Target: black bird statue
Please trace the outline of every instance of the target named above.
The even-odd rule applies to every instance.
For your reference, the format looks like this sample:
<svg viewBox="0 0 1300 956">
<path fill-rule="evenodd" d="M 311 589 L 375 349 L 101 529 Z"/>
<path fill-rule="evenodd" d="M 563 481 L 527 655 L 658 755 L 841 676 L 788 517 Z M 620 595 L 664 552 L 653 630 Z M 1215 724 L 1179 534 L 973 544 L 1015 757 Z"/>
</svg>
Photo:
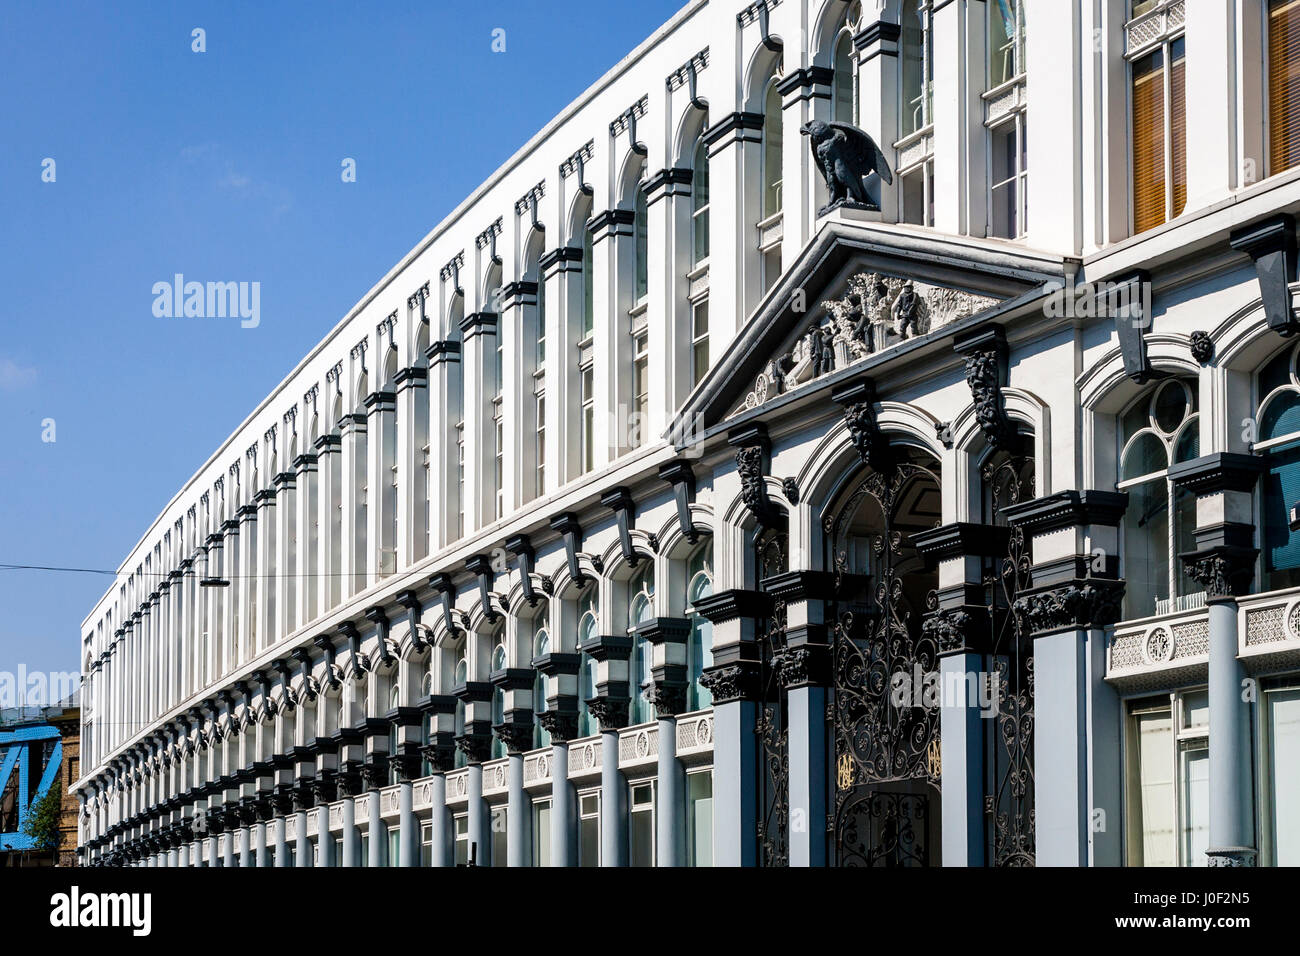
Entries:
<svg viewBox="0 0 1300 956">
<path fill-rule="evenodd" d="M 887 184 L 892 184 L 892 173 L 885 157 L 872 138 L 862 130 L 847 123 L 813 120 L 800 127 L 800 133 L 809 136 L 812 153 L 830 192 L 830 202 L 819 211 L 819 215 L 838 205 L 847 201 L 873 209 L 879 208 L 868 194 L 863 182 L 864 177 L 874 172 Z"/>
</svg>

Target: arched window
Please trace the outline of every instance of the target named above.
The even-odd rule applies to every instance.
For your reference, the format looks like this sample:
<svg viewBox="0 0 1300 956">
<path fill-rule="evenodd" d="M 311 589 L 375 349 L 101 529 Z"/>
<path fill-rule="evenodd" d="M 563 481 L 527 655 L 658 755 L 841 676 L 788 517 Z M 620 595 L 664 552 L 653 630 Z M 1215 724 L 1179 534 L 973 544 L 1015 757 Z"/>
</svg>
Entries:
<svg viewBox="0 0 1300 956">
<path fill-rule="evenodd" d="M 707 147 L 702 133 L 696 143 L 692 159 L 692 264 L 696 267 L 709 257 L 710 240 L 709 233 L 709 160 Z"/>
<path fill-rule="evenodd" d="M 932 6 L 930 0 L 904 0 L 900 14 L 901 52 L 900 62 L 901 76 L 900 90 L 901 102 L 900 133 L 903 138 L 923 129 L 931 124 L 933 61 L 932 36 Z"/>
<path fill-rule="evenodd" d="M 533 697 L 534 722 L 533 741 L 534 748 L 550 746 L 550 735 L 542 726 L 541 717 L 547 710 L 545 679 L 541 672 L 537 671 L 534 678 Z M 546 626 L 546 612 L 542 611 L 534 618 L 535 626 L 532 641 L 533 657 L 543 657 L 551 652 L 551 642 L 549 632 Z"/>
<path fill-rule="evenodd" d="M 1262 583 L 1265 591 L 1300 585 L 1300 532 L 1290 531 L 1289 511 L 1300 499 L 1300 377 L 1297 364 L 1300 354 L 1296 347 L 1289 347 L 1260 369 L 1257 380 L 1257 411 L 1258 435 L 1253 450 L 1264 454 L 1268 465 L 1261 479 L 1259 527 L 1262 541 Z"/>
<path fill-rule="evenodd" d="M 499 685 L 493 688 L 492 707 L 492 722 L 495 727 L 504 724 L 504 691 Z M 493 650 L 492 659 L 492 672 L 496 673 L 505 670 L 507 660 L 505 646 L 499 642 Z M 493 758 L 498 758 L 506 755 L 504 742 L 494 734 L 491 751 Z"/>
<path fill-rule="evenodd" d="M 596 584 L 589 583 L 578 603 L 577 643 L 580 651 L 579 696 L 579 736 L 587 736 L 597 732 L 598 726 L 588 706 L 588 701 L 596 696 L 596 663 L 589 653 L 582 651 L 583 647 L 598 637 L 598 601 Z"/>
<path fill-rule="evenodd" d="M 633 209 L 634 213 L 635 271 L 634 299 L 639 304 L 648 295 L 648 204 L 644 186 L 645 170 L 644 165 L 638 176 L 638 181 L 634 189 Z"/>
<path fill-rule="evenodd" d="M 853 52 L 852 36 L 848 30 L 843 30 L 835 45 L 833 63 L 832 114 L 834 121 L 858 125 L 855 91 L 856 85 L 856 73 Z"/>
<path fill-rule="evenodd" d="M 780 213 L 782 209 L 782 154 L 783 132 L 782 99 L 775 76 L 769 83 L 765 95 L 763 129 L 763 215 L 765 219 Z"/>
<path fill-rule="evenodd" d="M 695 609 L 694 603 L 713 594 L 712 546 L 710 541 L 706 541 L 692 553 L 688 563 L 687 572 L 686 613 L 690 623 L 687 651 L 687 669 L 688 673 L 687 710 L 696 710 L 711 706 L 712 700 L 710 691 L 702 686 L 700 680 L 705 668 L 712 664 L 712 623 Z"/>
<path fill-rule="evenodd" d="M 458 699 L 455 710 L 455 735 L 460 738 L 465 732 L 466 707 L 463 700 Z M 454 686 L 458 687 L 463 685 L 467 682 L 468 672 L 467 660 L 462 654 L 454 668 Z M 467 756 L 458 746 L 456 750 L 454 766 L 458 768 L 467 766 Z"/>
<path fill-rule="evenodd" d="M 1120 470 L 1117 488 L 1130 494 L 1123 525 L 1123 573 L 1127 582 L 1125 593 L 1125 617 L 1137 617 L 1192 607 L 1199 597 L 1199 588 L 1188 576 L 1177 554 L 1195 550 L 1196 496 L 1186 488 L 1175 488 L 1167 475 L 1170 465 L 1199 456 L 1199 421 L 1196 384 L 1193 380 L 1170 380 L 1143 395 L 1122 414 L 1120 424 Z"/>
<path fill-rule="evenodd" d="M 652 678 L 651 648 L 646 640 L 637 632 L 637 628 L 654 617 L 654 567 L 652 561 L 643 558 L 641 567 L 628 583 L 628 633 L 632 636 L 633 644 L 629 666 L 630 720 L 632 724 L 642 723 L 651 719 L 652 711 L 647 695 L 648 685 Z"/>
</svg>

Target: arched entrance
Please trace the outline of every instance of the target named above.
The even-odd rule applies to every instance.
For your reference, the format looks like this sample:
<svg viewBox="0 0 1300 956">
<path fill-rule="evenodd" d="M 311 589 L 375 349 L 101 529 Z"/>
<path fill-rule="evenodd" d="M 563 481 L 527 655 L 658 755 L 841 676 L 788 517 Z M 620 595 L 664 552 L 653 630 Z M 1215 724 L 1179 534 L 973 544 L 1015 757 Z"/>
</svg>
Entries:
<svg viewBox="0 0 1300 956">
<path fill-rule="evenodd" d="M 832 783 L 830 860 L 840 866 L 893 867 L 928 866 L 940 864 L 940 714 L 937 695 L 938 645 L 922 628 L 922 616 L 939 580 L 910 543 L 911 534 L 936 526 L 942 518 L 938 464 L 923 454 L 897 447 L 890 463 L 864 470 L 849 482 L 823 517 L 828 567 L 836 576 L 836 596 L 832 609 L 832 703 L 829 709 Z"/>
</svg>

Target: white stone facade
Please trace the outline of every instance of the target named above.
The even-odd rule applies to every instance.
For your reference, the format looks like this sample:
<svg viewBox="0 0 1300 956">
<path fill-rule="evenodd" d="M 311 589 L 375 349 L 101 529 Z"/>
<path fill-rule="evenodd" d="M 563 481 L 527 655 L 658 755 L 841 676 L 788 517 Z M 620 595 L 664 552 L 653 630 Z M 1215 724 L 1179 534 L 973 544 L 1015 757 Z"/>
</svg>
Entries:
<svg viewBox="0 0 1300 956">
<path fill-rule="evenodd" d="M 1295 773 L 1253 770 L 1242 734 L 1293 714 L 1300 620 L 1273 482 L 1288 490 L 1286 413 L 1267 415 L 1300 389 L 1290 352 L 1300 169 L 1272 169 L 1267 53 L 1275 6 L 1263 0 L 1029 3 L 806 0 L 694 1 L 553 120 L 391 270 L 258 407 L 161 512 L 83 625 L 82 843 L 87 861 L 168 865 L 282 865 L 317 865 L 490 863 L 824 864 L 894 852 L 841 840 L 847 818 L 900 789 L 933 801 L 923 859 L 892 862 L 994 863 L 1295 862 L 1294 826 L 1271 823 Z M 898 717 L 924 744 L 878 773 L 854 752 L 841 655 L 864 652 L 835 626 L 846 609 L 871 628 L 897 614 L 922 669 L 973 681 L 1032 660 L 1021 706 L 1030 794 L 1007 797 L 983 741 L 999 724 L 954 701 Z M 1133 750 L 1142 728 L 1165 734 L 1209 755 L 1204 810 L 1166 847 L 1134 801 Z M 1185 96 L 1184 131 L 1165 126 L 1168 222 L 1135 231 L 1134 79 L 1159 47 L 1168 108 Z M 876 138 L 894 170 L 893 185 L 866 181 L 880 209 L 834 208 L 799 128 L 812 119 L 851 121 Z M 864 475 L 907 477 L 890 520 L 842 512 Z M 1026 559 L 1007 603 L 979 625 L 988 576 L 1012 552 Z M 1207 687 L 1210 723 L 1172 726 Z M 993 485 L 999 467 L 1019 468 L 1010 502 Z M 1176 465 L 1129 465 L 1142 442 Z M 1274 736 L 1254 742 L 1278 760 L 1298 757 Z M 788 776 L 763 778 L 768 753 L 782 754 Z M 1246 704 L 1230 691 L 1249 677 L 1261 692 Z M 900 582 L 897 600 L 857 576 Z M 1133 310 L 1106 313 L 1103 288 Z"/>
</svg>

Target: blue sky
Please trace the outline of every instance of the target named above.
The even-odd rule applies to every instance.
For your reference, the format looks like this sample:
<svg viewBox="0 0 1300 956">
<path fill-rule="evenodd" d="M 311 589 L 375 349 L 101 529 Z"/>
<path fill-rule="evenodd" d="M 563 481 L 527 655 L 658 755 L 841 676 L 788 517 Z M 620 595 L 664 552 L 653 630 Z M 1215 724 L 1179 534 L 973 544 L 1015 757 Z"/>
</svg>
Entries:
<svg viewBox="0 0 1300 956">
<path fill-rule="evenodd" d="M 173 494 L 288 371 L 399 258 L 547 121 L 682 6 L 685 0 L 452 3 L 218 2 L 41 3 L 6 0 L 0 7 L 0 528 L 0 563 L 115 569 Z M 99 575 L 0 569 L 0 672 L 76 670 L 80 622 L 112 581 Z M 252 330 L 233 320 L 155 318 L 151 287 L 179 272 L 196 279 L 261 282 L 261 323 Z M 343 184 L 339 165 L 346 156 L 356 160 L 357 182 Z M 206 30 L 206 53 L 192 52 L 191 30 Z M 506 53 L 491 52 L 493 29 L 505 29 Z M 45 419 L 54 419 L 54 442 L 41 441 Z M 46 158 L 53 159 L 55 182 L 41 181 Z"/>
</svg>

